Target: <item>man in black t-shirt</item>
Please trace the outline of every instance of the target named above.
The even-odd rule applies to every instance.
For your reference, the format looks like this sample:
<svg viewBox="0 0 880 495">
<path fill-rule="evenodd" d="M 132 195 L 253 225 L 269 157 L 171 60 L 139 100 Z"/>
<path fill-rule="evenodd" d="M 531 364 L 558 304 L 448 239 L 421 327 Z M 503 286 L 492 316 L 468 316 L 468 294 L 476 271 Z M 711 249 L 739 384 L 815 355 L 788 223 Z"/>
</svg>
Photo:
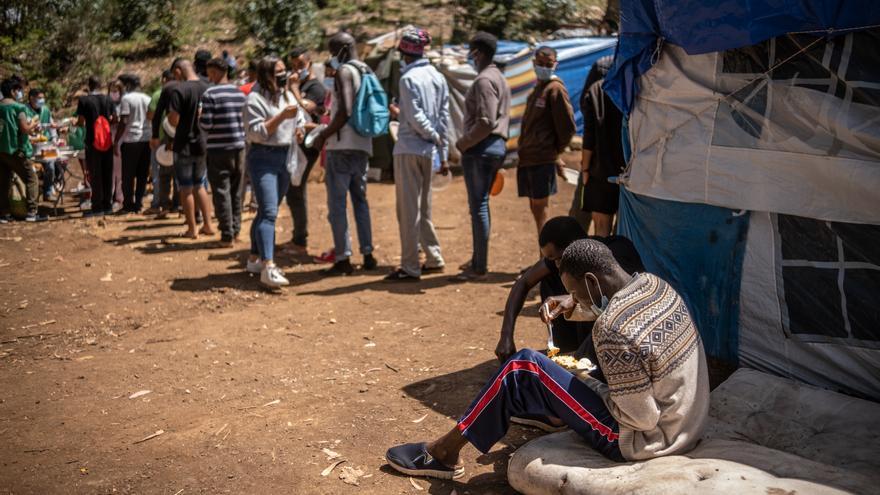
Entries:
<svg viewBox="0 0 880 495">
<path fill-rule="evenodd" d="M 77 118 L 77 126 L 85 127 L 85 155 L 86 166 L 89 172 L 89 179 L 91 190 L 91 215 L 99 215 L 112 213 L 113 161 L 113 151 L 112 146 L 105 151 L 101 151 L 95 148 L 95 123 L 99 117 L 104 117 L 111 125 L 115 119 L 115 107 L 110 97 L 98 92 L 102 85 L 100 79 L 92 75 L 88 81 L 89 95 L 80 97 L 76 112 Z"/>
<path fill-rule="evenodd" d="M 542 302 L 551 296 L 568 295 L 561 280 L 557 265 L 566 247 L 576 240 L 588 238 L 599 240 L 609 247 L 618 263 L 629 273 L 644 271 L 640 257 L 631 241 L 623 236 L 597 237 L 590 237 L 583 230 L 578 222 L 572 217 L 565 216 L 552 218 L 546 222 L 539 235 L 539 242 L 543 258 L 525 272 L 515 283 L 509 294 L 505 309 L 501 333 L 495 353 L 502 363 L 517 351 L 514 342 L 515 321 L 520 312 L 531 289 L 539 283 Z M 593 322 L 583 322 L 567 321 L 563 318 L 559 318 L 553 322 L 553 334 L 554 344 L 564 352 L 576 351 L 576 357 L 587 357 L 597 362 L 591 339 Z"/>
<path fill-rule="evenodd" d="M 180 192 L 180 198 L 186 220 L 187 230 L 182 236 L 196 239 L 202 234 L 210 236 L 216 234 L 211 225 L 212 209 L 206 190 L 207 176 L 205 149 L 197 122 L 201 96 L 209 86 L 201 81 L 189 61 L 177 58 L 172 65 L 172 75 L 179 82 L 171 87 L 168 105 L 168 121 L 175 129 L 173 145 L 175 174 Z M 196 204 L 202 213 L 204 223 L 200 230 L 196 230 Z"/>
<path fill-rule="evenodd" d="M 319 124 L 320 118 L 325 112 L 324 104 L 326 93 L 326 89 L 322 81 L 318 79 L 312 68 L 312 63 L 308 51 L 303 48 L 296 48 L 289 54 L 288 65 L 291 69 L 292 73 L 290 78 L 292 91 L 299 91 L 307 105 L 306 109 L 311 118 L 305 127 L 307 134 Z M 286 196 L 286 200 L 291 212 L 293 220 L 293 236 L 288 251 L 296 255 L 307 255 L 307 247 L 308 230 L 307 221 L 307 202 L 306 185 L 310 171 L 320 156 L 322 150 L 311 148 L 304 148 L 307 163 L 301 184 L 297 186 L 290 186 Z"/>
</svg>

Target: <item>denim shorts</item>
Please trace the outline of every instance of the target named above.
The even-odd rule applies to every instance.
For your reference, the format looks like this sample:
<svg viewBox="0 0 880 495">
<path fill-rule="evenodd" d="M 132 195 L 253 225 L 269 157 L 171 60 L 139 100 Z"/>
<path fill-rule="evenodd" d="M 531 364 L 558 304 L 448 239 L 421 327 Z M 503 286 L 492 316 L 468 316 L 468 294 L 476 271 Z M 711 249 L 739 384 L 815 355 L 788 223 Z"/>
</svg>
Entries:
<svg viewBox="0 0 880 495">
<path fill-rule="evenodd" d="M 205 155 L 198 155 L 194 156 L 181 153 L 174 153 L 174 164 L 175 176 L 179 187 L 185 188 L 204 187 L 207 180 L 207 169 Z"/>
<path fill-rule="evenodd" d="M 517 170 L 517 175 L 518 197 L 528 197 L 532 199 L 541 199 L 546 198 L 557 193 L 557 183 L 556 179 L 557 167 L 555 163 L 544 164 L 528 166 L 520 166 Z"/>
</svg>

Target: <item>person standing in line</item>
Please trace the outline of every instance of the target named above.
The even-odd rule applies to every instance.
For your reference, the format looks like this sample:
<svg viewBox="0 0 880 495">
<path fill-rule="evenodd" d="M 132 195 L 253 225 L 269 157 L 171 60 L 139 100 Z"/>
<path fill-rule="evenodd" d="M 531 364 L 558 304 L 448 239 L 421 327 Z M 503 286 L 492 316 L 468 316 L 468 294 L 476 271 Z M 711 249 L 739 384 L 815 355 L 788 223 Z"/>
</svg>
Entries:
<svg viewBox="0 0 880 495">
<path fill-rule="evenodd" d="M 498 38 L 486 32 L 477 32 L 471 40 L 468 62 L 479 73 L 465 96 L 464 127 L 455 147 L 462 153 L 462 164 L 471 218 L 473 247 L 471 259 L 454 281 L 473 281 L 485 279 L 488 269 L 488 248 L 490 229 L 489 193 L 497 172 L 502 167 L 506 152 L 506 142 L 509 132 L 511 93 L 504 75 L 493 62 Z"/>
<path fill-rule="evenodd" d="M 153 144 L 169 140 L 160 125 L 167 108 L 167 99 L 171 94 L 164 89 L 170 84 L 174 82 L 170 69 L 166 69 L 161 73 L 161 86 L 152 93 L 148 114 L 150 121 L 151 137 L 150 141 L 151 155 L 151 171 L 153 190 L 153 196 L 147 214 L 157 214 L 157 219 L 163 219 L 171 209 L 172 203 L 173 168 L 160 165 L 156 158 L 156 148 Z M 157 131 L 155 121 L 157 117 L 160 122 Z M 160 102 L 164 94 L 165 98 L 160 110 Z"/>
<path fill-rule="evenodd" d="M 557 192 L 556 175 L 562 176 L 564 165 L 559 156 L 569 144 L 576 131 L 574 113 L 565 84 L 554 74 L 557 64 L 557 51 L 550 46 L 542 46 L 536 50 L 533 62 L 537 80 L 537 84 L 528 98 L 522 121 L 521 132 L 519 140 L 517 172 L 518 196 L 529 198 L 530 209 L 539 235 L 548 218 L 549 198 Z"/>
<path fill-rule="evenodd" d="M 77 126 L 85 127 L 85 152 L 91 190 L 91 215 L 102 215 L 112 213 L 113 193 L 113 156 L 112 143 L 104 150 L 96 148 L 96 142 L 95 123 L 101 119 L 102 124 L 99 139 L 99 146 L 103 147 L 104 140 L 110 141 L 109 124 L 114 117 L 115 107 L 110 97 L 99 92 L 101 81 L 95 75 L 88 79 L 88 88 L 89 94 L 79 98 L 76 113 L 78 117 Z M 107 134 L 103 135 L 104 131 L 103 122 L 107 121 Z"/>
<path fill-rule="evenodd" d="M 10 192 L 12 185 L 12 174 L 16 175 L 26 184 L 27 222 L 44 221 L 46 218 L 38 215 L 38 179 L 35 171 L 28 161 L 28 151 L 25 145 L 28 141 L 28 135 L 38 128 L 38 120 L 28 120 L 26 106 L 19 101 L 23 99 L 23 90 L 17 80 L 7 79 L 0 83 L 0 92 L 2 96 L 0 103 L 0 224 L 12 222 L 10 199 Z"/>
<path fill-rule="evenodd" d="M 326 92 L 325 88 L 312 69 L 312 62 L 309 52 L 303 48 L 296 48 L 290 53 L 288 58 L 292 72 L 290 85 L 291 91 L 299 91 L 303 104 L 303 108 L 309 117 L 305 126 L 305 133 L 310 132 L 319 125 L 320 119 L 325 112 L 324 104 Z M 307 184 L 309 175 L 314 165 L 320 156 L 321 150 L 314 147 L 304 148 L 304 153 L 307 159 L 307 164 L 299 186 L 291 185 L 286 196 L 287 204 L 290 209 L 293 222 L 293 233 L 289 248 L 290 253 L 297 256 L 304 256 L 308 254 L 307 242 L 308 231 Z"/>
<path fill-rule="evenodd" d="M 112 209 L 115 211 L 120 210 L 124 202 L 124 197 L 122 185 L 122 165 L 121 152 L 117 137 L 119 135 L 118 118 L 123 90 L 122 85 L 117 78 L 108 84 L 107 93 L 111 100 L 114 108 L 113 117 L 110 121 L 113 161 L 112 181 L 113 199 Z"/>
<path fill-rule="evenodd" d="M 188 230 L 182 236 L 197 240 L 200 234 L 210 236 L 216 234 L 211 225 L 212 210 L 206 189 L 207 178 L 204 146 L 197 122 L 200 98 L 208 86 L 200 80 L 189 61 L 177 58 L 172 65 L 172 72 L 178 83 L 171 88 L 168 109 L 168 122 L 176 128 L 173 147 L 175 173 L 180 192 L 180 200 L 183 208 Z M 196 214 L 196 205 L 201 211 L 204 223 L 201 229 L 197 231 Z"/>
<path fill-rule="evenodd" d="M 410 281 L 419 280 L 422 273 L 441 272 L 445 266 L 436 232 L 431 219 L 431 205 L 432 201 L 431 184 L 436 162 L 439 173 L 448 174 L 447 159 L 448 155 L 449 91 L 445 79 L 424 56 L 424 50 L 432 42 L 429 33 L 421 28 L 403 33 L 398 49 L 402 57 L 402 73 L 400 81 L 399 130 L 393 153 L 397 213 L 401 246 L 401 266 L 384 278 L 390 281 Z M 419 245 L 426 254 L 425 266 L 419 266 Z"/>
<path fill-rule="evenodd" d="M 246 97 L 237 86 L 230 84 L 228 80 L 228 66 L 222 58 L 214 58 L 207 63 L 208 77 L 214 85 L 207 89 L 201 99 L 202 110 L 199 119 L 199 125 L 205 137 L 208 178 L 212 188 L 212 197 L 221 235 L 221 245 L 230 246 L 238 239 L 241 227 L 242 192 L 244 185 L 244 171 L 243 154 L 245 138 L 242 115 Z"/>
<path fill-rule="evenodd" d="M 51 112 L 46 102 L 45 93 L 42 89 L 36 88 L 31 88 L 28 93 L 28 104 L 26 107 L 28 118 L 32 120 L 36 118 L 39 123 L 40 130 L 45 138 L 52 142 L 57 136 L 56 127 L 52 117 Z M 42 162 L 44 184 L 42 192 L 44 201 L 53 201 L 55 192 L 54 185 L 56 176 L 60 171 L 57 160 L 46 160 Z"/>
<path fill-rule="evenodd" d="M 327 276 L 350 275 L 354 269 L 350 261 L 352 252 L 347 213 L 347 196 L 351 196 L 361 253 L 364 257 L 363 270 L 374 270 L 378 265 L 373 253 L 371 221 L 367 193 L 367 173 L 372 152 L 372 139 L 359 134 L 349 123 L 354 110 L 355 99 L 361 84 L 361 74 L 370 71 L 369 67 L 358 59 L 354 39 L 349 33 L 339 32 L 329 39 L 328 48 L 332 56 L 331 64 L 336 72 L 334 86 L 334 95 L 331 106 L 331 121 L 315 140 L 313 147 L 320 149 L 327 143 L 327 159 L 325 183 L 327 188 L 328 216 L 333 235 L 335 259 L 334 265 L 322 272 Z"/>
<path fill-rule="evenodd" d="M 270 56 L 259 61 L 257 69 L 257 83 L 248 95 L 244 109 L 243 117 L 249 148 L 247 156 L 247 166 L 257 200 L 258 210 L 251 227 L 251 247 L 246 269 L 249 273 L 260 274 L 260 282 L 271 289 L 289 285 L 289 281 L 274 261 L 275 241 L 275 227 L 279 205 L 283 199 L 290 184 L 290 174 L 287 167 L 289 153 L 297 151 L 289 148 L 298 145 L 306 119 L 302 103 L 295 94 L 287 90 L 288 74 L 284 62 L 276 57 Z"/>
<path fill-rule="evenodd" d="M 140 91 L 140 78 L 133 74 L 124 74 L 119 78 L 122 83 L 125 93 L 122 97 L 119 109 L 119 123 L 117 127 L 116 144 L 115 149 L 121 148 L 122 167 L 123 213 L 139 213 L 142 207 L 149 172 L 150 160 L 150 152 L 149 143 L 151 136 L 151 131 L 148 115 L 151 97 Z"/>
<path fill-rule="evenodd" d="M 608 181 L 609 177 L 619 176 L 623 171 L 626 164 L 623 153 L 622 136 L 623 115 L 603 89 L 602 84 L 613 63 L 613 56 L 606 56 L 596 61 L 586 80 L 591 83 L 583 100 L 584 131 L 582 156 L 583 210 L 591 212 L 596 236 L 608 236 L 612 233 L 614 216 L 618 212 L 619 198 L 619 186 Z"/>
</svg>

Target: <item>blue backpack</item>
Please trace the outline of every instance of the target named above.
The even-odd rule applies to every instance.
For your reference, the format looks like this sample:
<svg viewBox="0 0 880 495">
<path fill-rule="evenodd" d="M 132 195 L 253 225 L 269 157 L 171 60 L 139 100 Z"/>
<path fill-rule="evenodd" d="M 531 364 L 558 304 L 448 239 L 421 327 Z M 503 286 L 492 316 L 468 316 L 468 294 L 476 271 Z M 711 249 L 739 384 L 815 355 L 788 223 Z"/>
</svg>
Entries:
<svg viewBox="0 0 880 495">
<path fill-rule="evenodd" d="M 361 78 L 360 86 L 354 100 L 353 108 L 348 123 L 359 134 L 365 137 L 376 137 L 384 135 L 388 132 L 388 127 L 390 120 L 390 115 L 387 96 L 375 74 L 363 62 L 347 63 L 359 71 Z"/>
</svg>

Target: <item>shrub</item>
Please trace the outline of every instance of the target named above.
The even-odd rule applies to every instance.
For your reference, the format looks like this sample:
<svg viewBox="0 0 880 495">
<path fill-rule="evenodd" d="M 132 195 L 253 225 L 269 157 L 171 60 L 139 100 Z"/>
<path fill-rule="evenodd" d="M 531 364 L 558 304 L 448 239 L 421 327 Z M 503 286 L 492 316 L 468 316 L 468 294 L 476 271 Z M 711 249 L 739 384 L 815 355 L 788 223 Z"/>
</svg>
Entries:
<svg viewBox="0 0 880 495">
<path fill-rule="evenodd" d="M 282 55 L 295 46 L 317 47 L 320 43 L 321 35 L 316 18 L 317 9 L 313 0 L 252 0 L 241 3 L 236 10 L 236 21 L 240 34 L 254 37 L 257 43 L 257 56 L 272 53 Z"/>
</svg>

